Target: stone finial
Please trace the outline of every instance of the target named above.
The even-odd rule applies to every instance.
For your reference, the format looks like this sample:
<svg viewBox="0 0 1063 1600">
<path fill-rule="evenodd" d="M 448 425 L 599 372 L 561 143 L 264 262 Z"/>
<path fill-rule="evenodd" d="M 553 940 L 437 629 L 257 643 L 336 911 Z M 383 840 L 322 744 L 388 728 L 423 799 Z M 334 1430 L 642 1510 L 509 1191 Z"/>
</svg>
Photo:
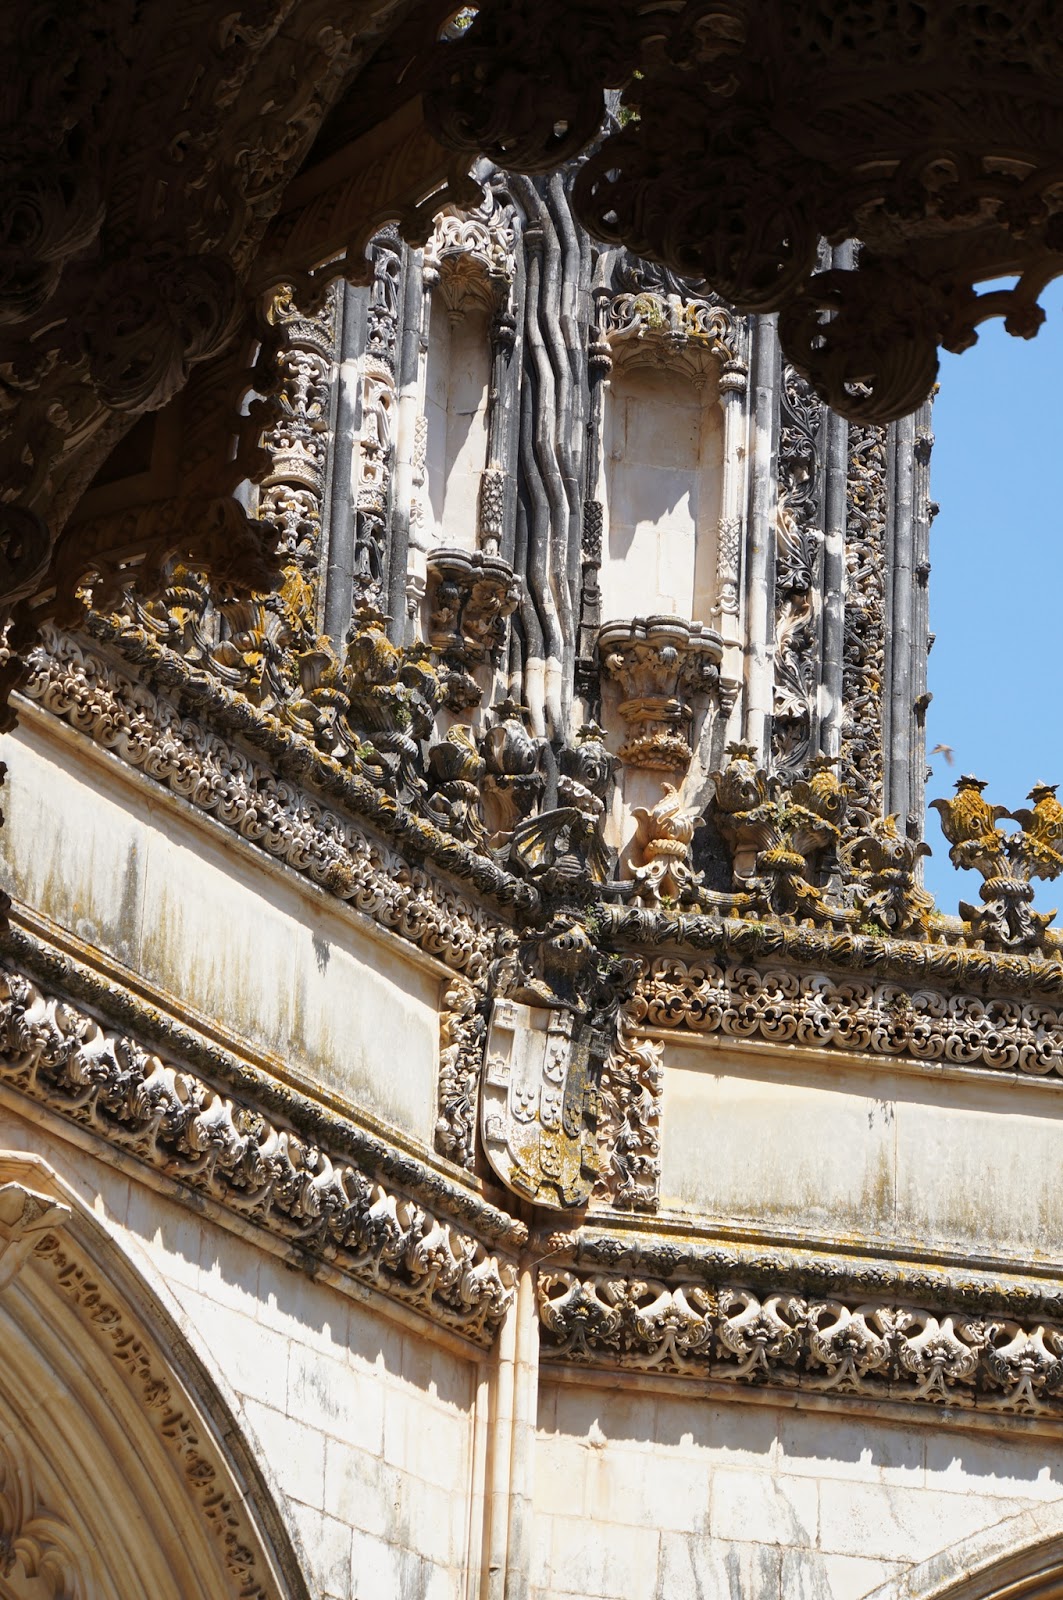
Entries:
<svg viewBox="0 0 1063 1600">
<path fill-rule="evenodd" d="M 930 802 L 939 814 L 943 831 L 950 844 L 950 859 L 957 868 L 978 870 L 984 880 L 980 893 L 981 908 L 962 901 L 959 910 L 974 936 L 990 947 L 1020 953 L 1036 950 L 1057 912 L 1041 913 L 1032 910 L 1033 879 L 1053 880 L 1063 872 L 1063 806 L 1056 798 L 1056 787 L 1038 782 L 1028 794 L 1033 806 L 1013 812 L 1002 806 L 990 804 L 983 799 L 984 781 L 966 774 L 957 781 L 955 796 Z M 1018 831 L 1006 832 L 996 824 L 1004 819 L 1018 823 Z"/>
<path fill-rule="evenodd" d="M 507 698 L 493 708 L 498 720 L 480 736 L 479 747 L 487 769 L 482 784 L 485 799 L 493 803 L 501 833 L 509 833 L 517 822 L 531 814 L 541 799 L 546 782 L 542 767 L 542 758 L 545 741 L 530 734 L 525 723 L 526 708 Z"/>
<path fill-rule="evenodd" d="M 605 810 L 605 798 L 619 762 L 605 747 L 603 730 L 594 722 L 581 726 L 575 742 L 564 747 L 558 758 L 558 791 L 560 800 L 595 818 L 601 818 Z"/>
<path fill-rule="evenodd" d="M 866 830 L 857 837 L 848 851 L 848 858 L 857 875 L 855 890 L 856 904 L 863 920 L 876 924 L 889 934 L 925 933 L 928 916 L 934 905 L 933 897 L 915 882 L 916 867 L 920 858 L 931 853 L 927 843 L 900 835 L 897 829 L 897 815 L 873 818 Z"/>
<path fill-rule="evenodd" d="M 631 731 L 620 751 L 621 761 L 634 768 L 685 773 L 693 754 L 690 739 L 695 700 L 715 695 L 719 685 L 719 664 L 724 650 L 719 634 L 697 622 L 662 615 L 608 623 L 599 632 L 598 647 L 603 672 L 619 686 L 623 699 L 618 710 Z"/>
<path fill-rule="evenodd" d="M 458 724 L 450 728 L 444 740 L 432 746 L 428 754 L 428 779 L 431 792 L 426 803 L 426 810 L 439 825 L 459 839 L 477 846 L 484 846 L 487 837 L 483 817 L 480 786 L 485 770 L 485 763 L 476 746 L 470 726 Z"/>
<path fill-rule="evenodd" d="M 842 913 L 828 902 L 824 881 L 836 867 L 846 811 L 846 797 L 831 757 L 814 758 L 810 778 L 791 781 L 757 767 L 754 748 L 742 743 L 728 745 L 729 765 L 716 775 L 715 816 L 720 833 L 732 852 L 735 888 L 753 910 L 820 922 L 835 922 Z"/>
</svg>

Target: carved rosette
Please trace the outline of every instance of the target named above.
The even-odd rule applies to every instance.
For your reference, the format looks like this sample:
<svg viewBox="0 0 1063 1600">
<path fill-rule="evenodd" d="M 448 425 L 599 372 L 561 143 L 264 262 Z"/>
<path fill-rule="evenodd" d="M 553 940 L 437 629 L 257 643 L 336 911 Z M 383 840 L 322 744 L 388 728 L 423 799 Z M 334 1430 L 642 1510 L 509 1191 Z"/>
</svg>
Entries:
<svg viewBox="0 0 1063 1600">
<path fill-rule="evenodd" d="M 599 631 L 598 646 L 602 671 L 618 686 L 623 697 L 618 710 L 631 730 L 620 750 L 621 760 L 630 767 L 669 772 L 685 772 L 692 758 L 691 733 L 697 701 L 717 697 L 723 645 L 719 635 L 702 624 L 664 615 L 608 623 Z"/>
</svg>

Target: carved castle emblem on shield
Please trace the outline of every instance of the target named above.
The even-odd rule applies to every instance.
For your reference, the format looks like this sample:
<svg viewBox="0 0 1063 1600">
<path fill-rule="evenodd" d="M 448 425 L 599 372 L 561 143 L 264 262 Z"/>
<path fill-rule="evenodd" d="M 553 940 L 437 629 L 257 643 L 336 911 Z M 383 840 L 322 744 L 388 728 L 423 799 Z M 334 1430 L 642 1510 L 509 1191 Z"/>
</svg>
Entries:
<svg viewBox="0 0 1063 1600">
<path fill-rule="evenodd" d="M 592 1022 L 569 1011 L 529 1005 L 506 999 L 495 1001 L 489 1028 L 481 1100 L 481 1125 L 485 1150 L 494 1172 L 513 1192 L 546 1207 L 565 1208 L 586 1205 L 599 1172 L 597 1141 L 597 1081 L 605 1048 L 601 1032 Z"/>
</svg>

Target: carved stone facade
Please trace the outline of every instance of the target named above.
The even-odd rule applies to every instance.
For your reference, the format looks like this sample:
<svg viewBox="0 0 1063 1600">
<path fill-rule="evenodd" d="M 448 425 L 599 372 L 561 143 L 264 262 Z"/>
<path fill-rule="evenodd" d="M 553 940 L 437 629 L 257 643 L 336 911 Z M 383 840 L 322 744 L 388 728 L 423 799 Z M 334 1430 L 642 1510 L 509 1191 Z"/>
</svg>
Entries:
<svg viewBox="0 0 1063 1600">
<path fill-rule="evenodd" d="M 144 486 L 119 451 L 83 505 L 101 550 L 95 607 L 9 639 L 24 655 L 0 849 L 10 917 L 0 940 L 0 1394 L 16 1422 L 0 1431 L 0 1591 L 26 1599 L 130 1592 L 137 1551 L 94 1487 L 125 1482 L 138 1440 L 189 1543 L 186 1592 L 523 1600 L 800 1595 L 850 1600 L 908 1579 L 1010 1520 L 1063 1518 L 1054 1454 L 1063 1422 L 1063 941 L 1030 889 L 1063 873 L 1063 811 L 1048 783 L 1010 812 L 967 777 L 937 807 L 954 862 L 982 875 L 981 904 L 939 911 L 922 885 L 929 411 L 885 425 L 853 390 L 850 422 L 829 408 L 783 351 L 774 320 L 584 232 L 578 211 L 613 190 L 602 155 L 529 176 L 479 161 L 479 196 L 424 212 L 437 168 L 399 106 L 391 140 L 349 167 L 343 103 L 327 170 L 301 174 L 303 201 L 274 226 L 251 366 L 232 360 L 234 433 L 212 441 L 236 496 L 218 486 L 193 387 L 156 421 L 182 490 L 164 505 L 231 505 L 216 521 L 278 545 L 254 592 L 160 538 L 154 578 L 112 541 Z M 420 178 L 416 246 L 354 192 L 404 149 Z M 78 1420 L 70 1466 L 18 1386 L 47 1390 L 49 1363 Z M 160 1593 L 170 1594 L 165 1543 L 126 1484 L 121 1495 Z M 493 16 L 450 23 L 455 73 Z M 687 45 L 729 59 L 722 11 Z M 124 1387 L 118 1432 L 100 1422 L 105 1372 Z M 823 274 L 853 265 L 815 241 Z M 602 149 L 633 150 L 621 126 Z"/>
</svg>

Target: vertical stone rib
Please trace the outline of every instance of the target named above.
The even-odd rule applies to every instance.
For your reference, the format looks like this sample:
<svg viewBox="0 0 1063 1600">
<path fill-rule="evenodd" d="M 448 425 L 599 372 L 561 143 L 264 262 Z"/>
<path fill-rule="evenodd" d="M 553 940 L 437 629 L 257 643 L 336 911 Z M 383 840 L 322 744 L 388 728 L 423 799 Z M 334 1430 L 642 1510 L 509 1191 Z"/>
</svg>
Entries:
<svg viewBox="0 0 1063 1600">
<path fill-rule="evenodd" d="M 746 698 L 744 736 L 763 757 L 768 754 L 773 700 L 773 607 L 775 532 L 774 522 L 780 367 L 777 322 L 774 317 L 757 318 L 753 328 L 754 456 L 751 490 L 749 556 L 747 578 Z"/>
<path fill-rule="evenodd" d="M 420 350 L 424 295 L 421 252 L 406 250 L 397 382 L 398 394 L 394 475 L 389 531 L 387 570 L 387 609 L 389 617 L 389 636 L 394 642 L 404 643 L 407 636 L 406 589 L 413 487 L 413 470 L 420 396 Z"/>
<path fill-rule="evenodd" d="M 324 632 L 341 645 L 351 618 L 354 572 L 353 458 L 361 422 L 360 358 L 365 344 L 368 291 L 343 284 L 340 293 L 336 415 L 331 454 L 331 476 L 328 518 L 329 535 L 324 607 Z"/>
</svg>

